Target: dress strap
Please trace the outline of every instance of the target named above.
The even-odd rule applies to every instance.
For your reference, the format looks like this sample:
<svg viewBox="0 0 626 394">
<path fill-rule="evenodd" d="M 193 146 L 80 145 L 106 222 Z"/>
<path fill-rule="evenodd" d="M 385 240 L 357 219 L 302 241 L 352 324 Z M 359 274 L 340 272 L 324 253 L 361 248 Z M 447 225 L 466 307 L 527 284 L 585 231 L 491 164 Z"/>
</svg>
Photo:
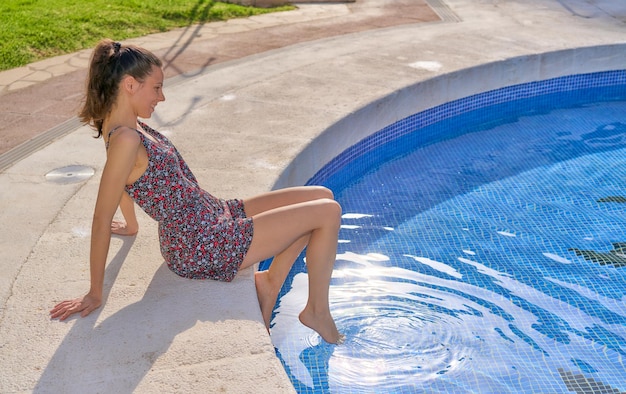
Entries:
<svg viewBox="0 0 626 394">
<path fill-rule="evenodd" d="M 110 138 L 112 134 L 120 128 L 124 126 L 122 125 L 118 126 L 117 126 L 110 130 L 107 136 L 107 140 L 105 144 L 106 149 L 108 149 L 109 145 Z"/>
</svg>

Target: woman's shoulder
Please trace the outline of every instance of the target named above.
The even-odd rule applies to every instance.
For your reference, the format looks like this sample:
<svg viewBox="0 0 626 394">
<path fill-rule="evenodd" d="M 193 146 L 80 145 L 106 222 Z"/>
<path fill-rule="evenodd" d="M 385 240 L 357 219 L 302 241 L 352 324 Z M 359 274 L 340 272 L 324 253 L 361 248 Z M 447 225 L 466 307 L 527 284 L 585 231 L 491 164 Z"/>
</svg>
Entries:
<svg viewBox="0 0 626 394">
<path fill-rule="evenodd" d="M 139 144 L 141 141 L 140 133 L 135 129 L 125 126 L 118 126 L 111 129 L 108 134 L 108 138 L 106 142 L 107 149 L 113 145 L 124 144 L 124 145 L 131 144 Z"/>
</svg>

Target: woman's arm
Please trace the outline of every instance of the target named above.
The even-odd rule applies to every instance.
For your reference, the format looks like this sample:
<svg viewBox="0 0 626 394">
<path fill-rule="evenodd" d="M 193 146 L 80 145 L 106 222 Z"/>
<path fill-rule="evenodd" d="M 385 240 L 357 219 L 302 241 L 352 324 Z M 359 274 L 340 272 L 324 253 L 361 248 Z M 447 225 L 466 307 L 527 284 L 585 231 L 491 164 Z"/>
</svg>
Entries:
<svg viewBox="0 0 626 394">
<path fill-rule="evenodd" d="M 90 261 L 90 270 L 91 286 L 89 291 L 84 297 L 71 300 L 64 301 L 56 305 L 50 312 L 52 318 L 59 318 L 63 320 L 75 313 L 81 312 L 81 316 L 86 316 L 101 305 L 102 301 L 104 275 L 111 235 L 111 224 L 115 213 L 121 201 L 124 191 L 124 187 L 131 172 L 134 167 L 140 142 L 139 136 L 134 130 L 124 129 L 111 136 L 106 163 L 102 175 L 92 222 Z"/>
<path fill-rule="evenodd" d="M 121 211 L 125 221 L 119 221 L 113 220 L 111 224 L 111 232 L 114 234 L 126 236 L 133 236 L 138 232 L 139 226 L 135 213 L 135 205 L 133 200 L 127 193 L 123 193 L 119 205 Z"/>
</svg>

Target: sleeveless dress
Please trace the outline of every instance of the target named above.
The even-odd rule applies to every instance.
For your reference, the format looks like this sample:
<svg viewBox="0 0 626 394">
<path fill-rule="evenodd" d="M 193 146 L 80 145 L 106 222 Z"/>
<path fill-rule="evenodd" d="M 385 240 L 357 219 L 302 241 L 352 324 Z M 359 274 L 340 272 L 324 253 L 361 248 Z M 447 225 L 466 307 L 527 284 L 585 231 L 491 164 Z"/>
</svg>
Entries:
<svg viewBox="0 0 626 394">
<path fill-rule="evenodd" d="M 147 214 L 158 222 L 160 246 L 161 253 L 171 270 L 179 276 L 194 279 L 212 279 L 229 282 L 234 278 L 246 254 L 251 242 L 253 233 L 253 219 L 246 217 L 242 201 L 237 199 L 227 200 L 216 198 L 201 188 L 191 171 L 173 144 L 164 136 L 140 121 L 141 128 L 148 134 L 156 139 L 156 143 L 137 130 L 148 156 L 148 166 L 144 174 L 134 183 L 126 186 L 126 192 Z"/>
</svg>

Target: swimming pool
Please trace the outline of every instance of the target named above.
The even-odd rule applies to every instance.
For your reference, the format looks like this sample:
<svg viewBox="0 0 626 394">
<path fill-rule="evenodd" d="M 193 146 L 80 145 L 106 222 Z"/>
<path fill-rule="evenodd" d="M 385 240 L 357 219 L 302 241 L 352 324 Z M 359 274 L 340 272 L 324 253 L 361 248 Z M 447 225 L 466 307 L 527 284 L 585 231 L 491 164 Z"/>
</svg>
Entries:
<svg viewBox="0 0 626 394">
<path fill-rule="evenodd" d="M 509 87 L 458 100 L 405 118 L 352 146 L 317 173 L 308 183 L 330 186 L 345 210 L 336 266 L 331 285 L 331 307 L 339 328 L 348 335 L 344 346 L 330 346 L 296 320 L 306 297 L 307 283 L 304 261 L 300 257 L 282 290 L 272 321 L 272 338 L 276 351 L 298 392 L 378 393 L 451 392 L 618 392 L 626 390 L 626 233 L 626 71 L 616 71 L 564 77 Z"/>
</svg>

